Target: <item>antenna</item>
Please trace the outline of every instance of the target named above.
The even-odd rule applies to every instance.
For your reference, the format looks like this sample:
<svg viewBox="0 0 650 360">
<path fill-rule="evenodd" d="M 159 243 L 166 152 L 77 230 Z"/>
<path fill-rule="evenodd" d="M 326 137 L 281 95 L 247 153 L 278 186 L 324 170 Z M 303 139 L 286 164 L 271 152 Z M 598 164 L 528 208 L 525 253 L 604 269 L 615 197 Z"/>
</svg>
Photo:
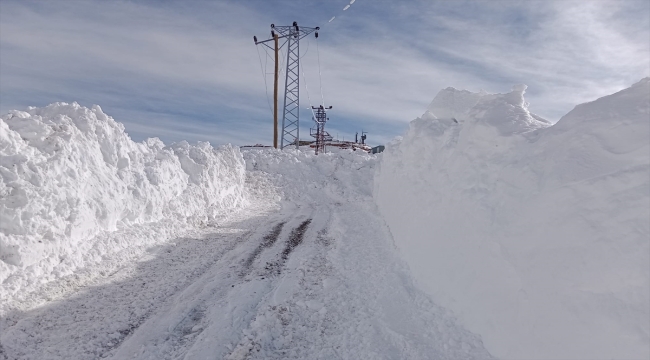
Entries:
<svg viewBox="0 0 650 360">
<path fill-rule="evenodd" d="M 316 139 L 315 148 L 315 154 L 318 155 L 319 151 L 325 153 L 325 141 L 332 141 L 331 135 L 325 131 L 325 123 L 330 119 L 326 117 L 326 110 L 332 109 L 332 105 L 326 108 L 322 105 L 318 107 L 312 107 L 313 110 L 316 110 L 315 115 L 313 119 L 316 124 L 316 129 L 310 128 L 310 135 Z"/>
<path fill-rule="evenodd" d="M 254 40 L 256 45 L 262 44 L 275 51 L 274 116 L 274 147 L 277 147 L 277 109 L 278 71 L 278 52 L 280 47 L 287 45 L 287 56 L 285 76 L 285 89 L 280 148 L 295 144 L 296 148 L 299 148 L 299 93 L 300 73 L 299 69 L 300 57 L 299 48 L 300 40 L 313 32 L 314 32 L 317 39 L 319 27 L 312 28 L 308 27 L 300 27 L 295 20 L 291 26 L 276 26 L 271 23 L 271 39 L 260 41 L 254 35 Z M 274 40 L 274 46 L 273 48 L 266 43 Z M 283 39 L 282 45 L 279 45 L 279 39 Z"/>
</svg>

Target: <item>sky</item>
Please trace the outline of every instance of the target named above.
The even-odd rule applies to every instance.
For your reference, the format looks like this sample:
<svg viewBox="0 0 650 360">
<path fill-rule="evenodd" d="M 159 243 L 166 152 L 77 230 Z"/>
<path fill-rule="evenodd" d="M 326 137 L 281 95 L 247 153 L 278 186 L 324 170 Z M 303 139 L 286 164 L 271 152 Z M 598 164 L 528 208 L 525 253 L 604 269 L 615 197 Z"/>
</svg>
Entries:
<svg viewBox="0 0 650 360">
<path fill-rule="evenodd" d="M 326 128 L 335 138 L 351 140 L 356 132 L 367 131 L 369 145 L 383 144 L 404 133 L 410 121 L 421 115 L 439 90 L 449 87 L 493 93 L 507 93 L 514 84 L 528 84 L 526 95 L 531 111 L 555 123 L 576 105 L 619 91 L 650 75 L 650 2 L 646 0 L 521 0 L 406 0 L 402 1 L 356 0 L 344 11 L 350 0 L 279 0 L 202 1 L 0 0 L 0 113 L 58 102 L 77 102 L 83 106 L 100 105 L 105 112 L 123 124 L 134 141 L 157 136 L 167 143 L 178 141 L 209 141 L 214 145 L 229 143 L 237 145 L 272 144 L 273 52 L 253 42 L 253 35 L 260 40 L 270 38 L 270 24 L 289 25 L 294 21 L 305 27 L 320 27 L 319 38 L 307 37 L 301 41 L 301 140 L 312 126 L 310 105 L 333 105 Z M 283 89 L 280 85 L 280 108 Z"/>
</svg>

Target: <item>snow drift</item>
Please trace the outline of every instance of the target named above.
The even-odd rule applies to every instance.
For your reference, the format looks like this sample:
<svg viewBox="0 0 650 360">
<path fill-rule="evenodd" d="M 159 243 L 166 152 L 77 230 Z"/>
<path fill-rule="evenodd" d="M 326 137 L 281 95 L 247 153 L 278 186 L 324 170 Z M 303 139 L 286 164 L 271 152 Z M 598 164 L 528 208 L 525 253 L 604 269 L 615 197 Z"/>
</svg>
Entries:
<svg viewBox="0 0 650 360">
<path fill-rule="evenodd" d="M 244 205 L 248 202 L 244 190 L 245 164 L 238 148 L 226 145 L 214 150 L 207 142 L 194 145 L 183 142 L 166 146 L 158 139 L 149 139 L 141 143 L 134 143 L 124 131 L 124 126 L 105 114 L 98 105 L 88 109 L 77 104 L 56 103 L 43 108 L 30 107 L 27 111 L 14 111 L 0 118 L 0 276 L 3 298 L 36 282 L 44 282 L 70 273 L 77 268 L 100 261 L 103 256 L 127 248 L 152 244 L 178 234 L 189 226 L 213 221 L 230 210 Z"/>
<path fill-rule="evenodd" d="M 525 85 L 515 86 L 511 93 L 494 95 L 446 89 L 438 94 L 422 117 L 413 121 L 404 137 L 387 146 L 375 180 L 376 201 L 416 278 L 440 305 L 450 308 L 470 330 L 481 335 L 488 351 L 497 357 L 524 359 L 577 359 L 646 358 L 650 357 L 650 273 L 649 247 L 650 227 L 650 78 L 646 78 L 630 88 L 577 107 L 552 126 L 545 120 L 529 112 L 523 97 Z"/>
<path fill-rule="evenodd" d="M 311 202 L 315 205 L 328 203 L 328 199 L 335 196 L 332 192 L 334 187 L 341 185 L 343 193 L 343 201 L 352 201 L 361 196 L 372 196 L 372 183 L 377 157 L 369 154 L 364 151 L 340 150 L 333 147 L 331 152 L 315 155 L 312 149 L 307 148 L 298 150 L 287 148 L 282 151 L 270 150 L 243 150 L 243 156 L 246 161 L 247 171 L 251 173 L 260 172 L 277 184 L 278 188 L 272 189 L 263 187 L 266 192 L 272 193 L 279 192 L 280 198 L 291 201 Z"/>
</svg>

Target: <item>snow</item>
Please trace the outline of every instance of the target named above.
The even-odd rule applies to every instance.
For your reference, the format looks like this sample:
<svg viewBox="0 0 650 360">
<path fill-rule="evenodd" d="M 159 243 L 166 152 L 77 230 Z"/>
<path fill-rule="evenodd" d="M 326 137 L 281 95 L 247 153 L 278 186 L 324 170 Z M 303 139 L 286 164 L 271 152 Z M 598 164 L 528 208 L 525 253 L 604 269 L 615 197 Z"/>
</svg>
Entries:
<svg viewBox="0 0 650 360">
<path fill-rule="evenodd" d="M 517 85 L 507 94 L 474 93 L 447 88 L 438 94 L 422 117 L 413 121 L 405 135 L 387 146 L 375 179 L 375 198 L 400 251 L 408 263 L 418 284 L 440 305 L 451 310 L 467 329 L 480 335 L 488 351 L 496 357 L 518 359 L 577 359 L 650 358 L 650 245 L 650 78 L 645 78 L 628 89 L 576 107 L 554 125 L 530 112 L 524 99 L 525 85 Z"/>
<path fill-rule="evenodd" d="M 311 151 L 263 149 L 242 151 L 246 166 L 245 190 L 251 196 L 250 204 L 213 227 L 197 228 L 183 236 L 149 249 L 138 261 L 114 266 L 104 263 L 88 268 L 84 278 L 71 277 L 53 281 L 49 290 L 31 295 L 46 298 L 70 281 L 79 283 L 79 291 L 41 306 L 13 308 L 1 317 L 0 352 L 9 358 L 41 358 L 64 359 L 110 358 L 159 359 L 171 358 L 266 359 L 391 359 L 398 358 L 421 359 L 490 359 L 478 337 L 462 328 L 449 312 L 435 304 L 411 282 L 408 267 L 396 254 L 391 236 L 372 198 L 373 180 L 377 157 L 363 152 L 343 151 L 315 156 Z"/>
<path fill-rule="evenodd" d="M 51 280 L 71 274 L 77 269 L 101 262 L 105 256 L 118 252 L 141 252 L 146 247 L 165 240 L 199 224 L 214 222 L 232 210 L 246 205 L 248 201 L 244 188 L 245 173 L 244 162 L 238 147 L 224 146 L 214 149 L 207 142 L 193 145 L 183 142 L 165 146 L 158 138 L 139 143 L 133 142 L 124 131 L 124 127 L 102 112 L 100 107 L 85 108 L 77 104 L 56 103 L 43 108 L 30 107 L 27 111 L 12 111 L 0 119 L 0 298 L 7 301 L 11 295 L 26 293 Z"/>
<path fill-rule="evenodd" d="M 422 117 L 411 122 L 408 132 L 377 155 L 342 149 L 314 156 L 313 149 L 241 149 L 228 145 L 214 148 L 207 143 L 166 145 L 156 138 L 134 143 L 118 123 L 99 108 L 62 103 L 8 113 L 0 121 L 0 359 L 86 359 L 91 358 L 180 359 L 220 358 L 227 359 L 492 359 L 574 359 L 649 358 L 650 343 L 650 77 L 627 89 L 576 108 L 554 125 L 530 111 L 524 97 L 526 85 L 516 85 L 505 95 L 445 88 L 433 100 Z"/>
</svg>

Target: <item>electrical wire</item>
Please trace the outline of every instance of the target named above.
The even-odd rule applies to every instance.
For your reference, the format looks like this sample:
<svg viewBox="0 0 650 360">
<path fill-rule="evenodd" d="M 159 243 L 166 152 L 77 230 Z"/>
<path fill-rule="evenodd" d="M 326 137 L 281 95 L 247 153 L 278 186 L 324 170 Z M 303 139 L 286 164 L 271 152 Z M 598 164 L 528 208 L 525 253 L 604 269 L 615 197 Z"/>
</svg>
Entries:
<svg viewBox="0 0 650 360">
<path fill-rule="evenodd" d="M 307 93 L 309 105 L 310 105 L 309 108 L 312 113 L 313 118 L 315 119 L 315 115 L 311 101 L 309 92 L 307 84 L 306 77 L 304 72 L 304 68 L 302 66 L 302 62 L 300 58 L 299 61 L 299 65 L 302 71 L 302 73 L 304 81 L 305 89 Z"/>
<path fill-rule="evenodd" d="M 340 11 L 339 10 L 338 15 L 333 16 L 323 25 L 320 26 L 322 27 L 332 22 L 335 18 L 339 17 L 343 14 L 344 14 L 346 10 L 350 9 L 352 5 L 357 1 L 355 0 L 350 0 L 348 4 Z"/>
<path fill-rule="evenodd" d="M 322 106 L 325 107 L 324 97 L 323 93 L 322 84 L 322 78 L 320 61 L 319 48 L 318 43 L 318 39 L 316 39 L 317 54 L 318 62 L 319 82 L 320 91 L 321 95 L 322 102 Z"/>
<path fill-rule="evenodd" d="M 266 77 L 265 72 L 265 70 L 262 65 L 261 56 L 259 52 L 259 48 L 260 47 L 256 46 L 256 51 L 257 49 L 258 56 L 260 63 L 260 67 L 262 72 L 263 78 L 265 85 L 265 91 L 268 105 L 272 116 L 273 116 L 273 110 L 271 106 L 270 101 L 268 94 L 268 89 Z"/>
<path fill-rule="evenodd" d="M 300 58 L 304 58 L 302 57 L 306 56 L 307 53 L 309 48 L 310 42 L 308 38 L 307 43 L 307 47 L 304 54 L 301 56 L 298 57 Z"/>
</svg>

